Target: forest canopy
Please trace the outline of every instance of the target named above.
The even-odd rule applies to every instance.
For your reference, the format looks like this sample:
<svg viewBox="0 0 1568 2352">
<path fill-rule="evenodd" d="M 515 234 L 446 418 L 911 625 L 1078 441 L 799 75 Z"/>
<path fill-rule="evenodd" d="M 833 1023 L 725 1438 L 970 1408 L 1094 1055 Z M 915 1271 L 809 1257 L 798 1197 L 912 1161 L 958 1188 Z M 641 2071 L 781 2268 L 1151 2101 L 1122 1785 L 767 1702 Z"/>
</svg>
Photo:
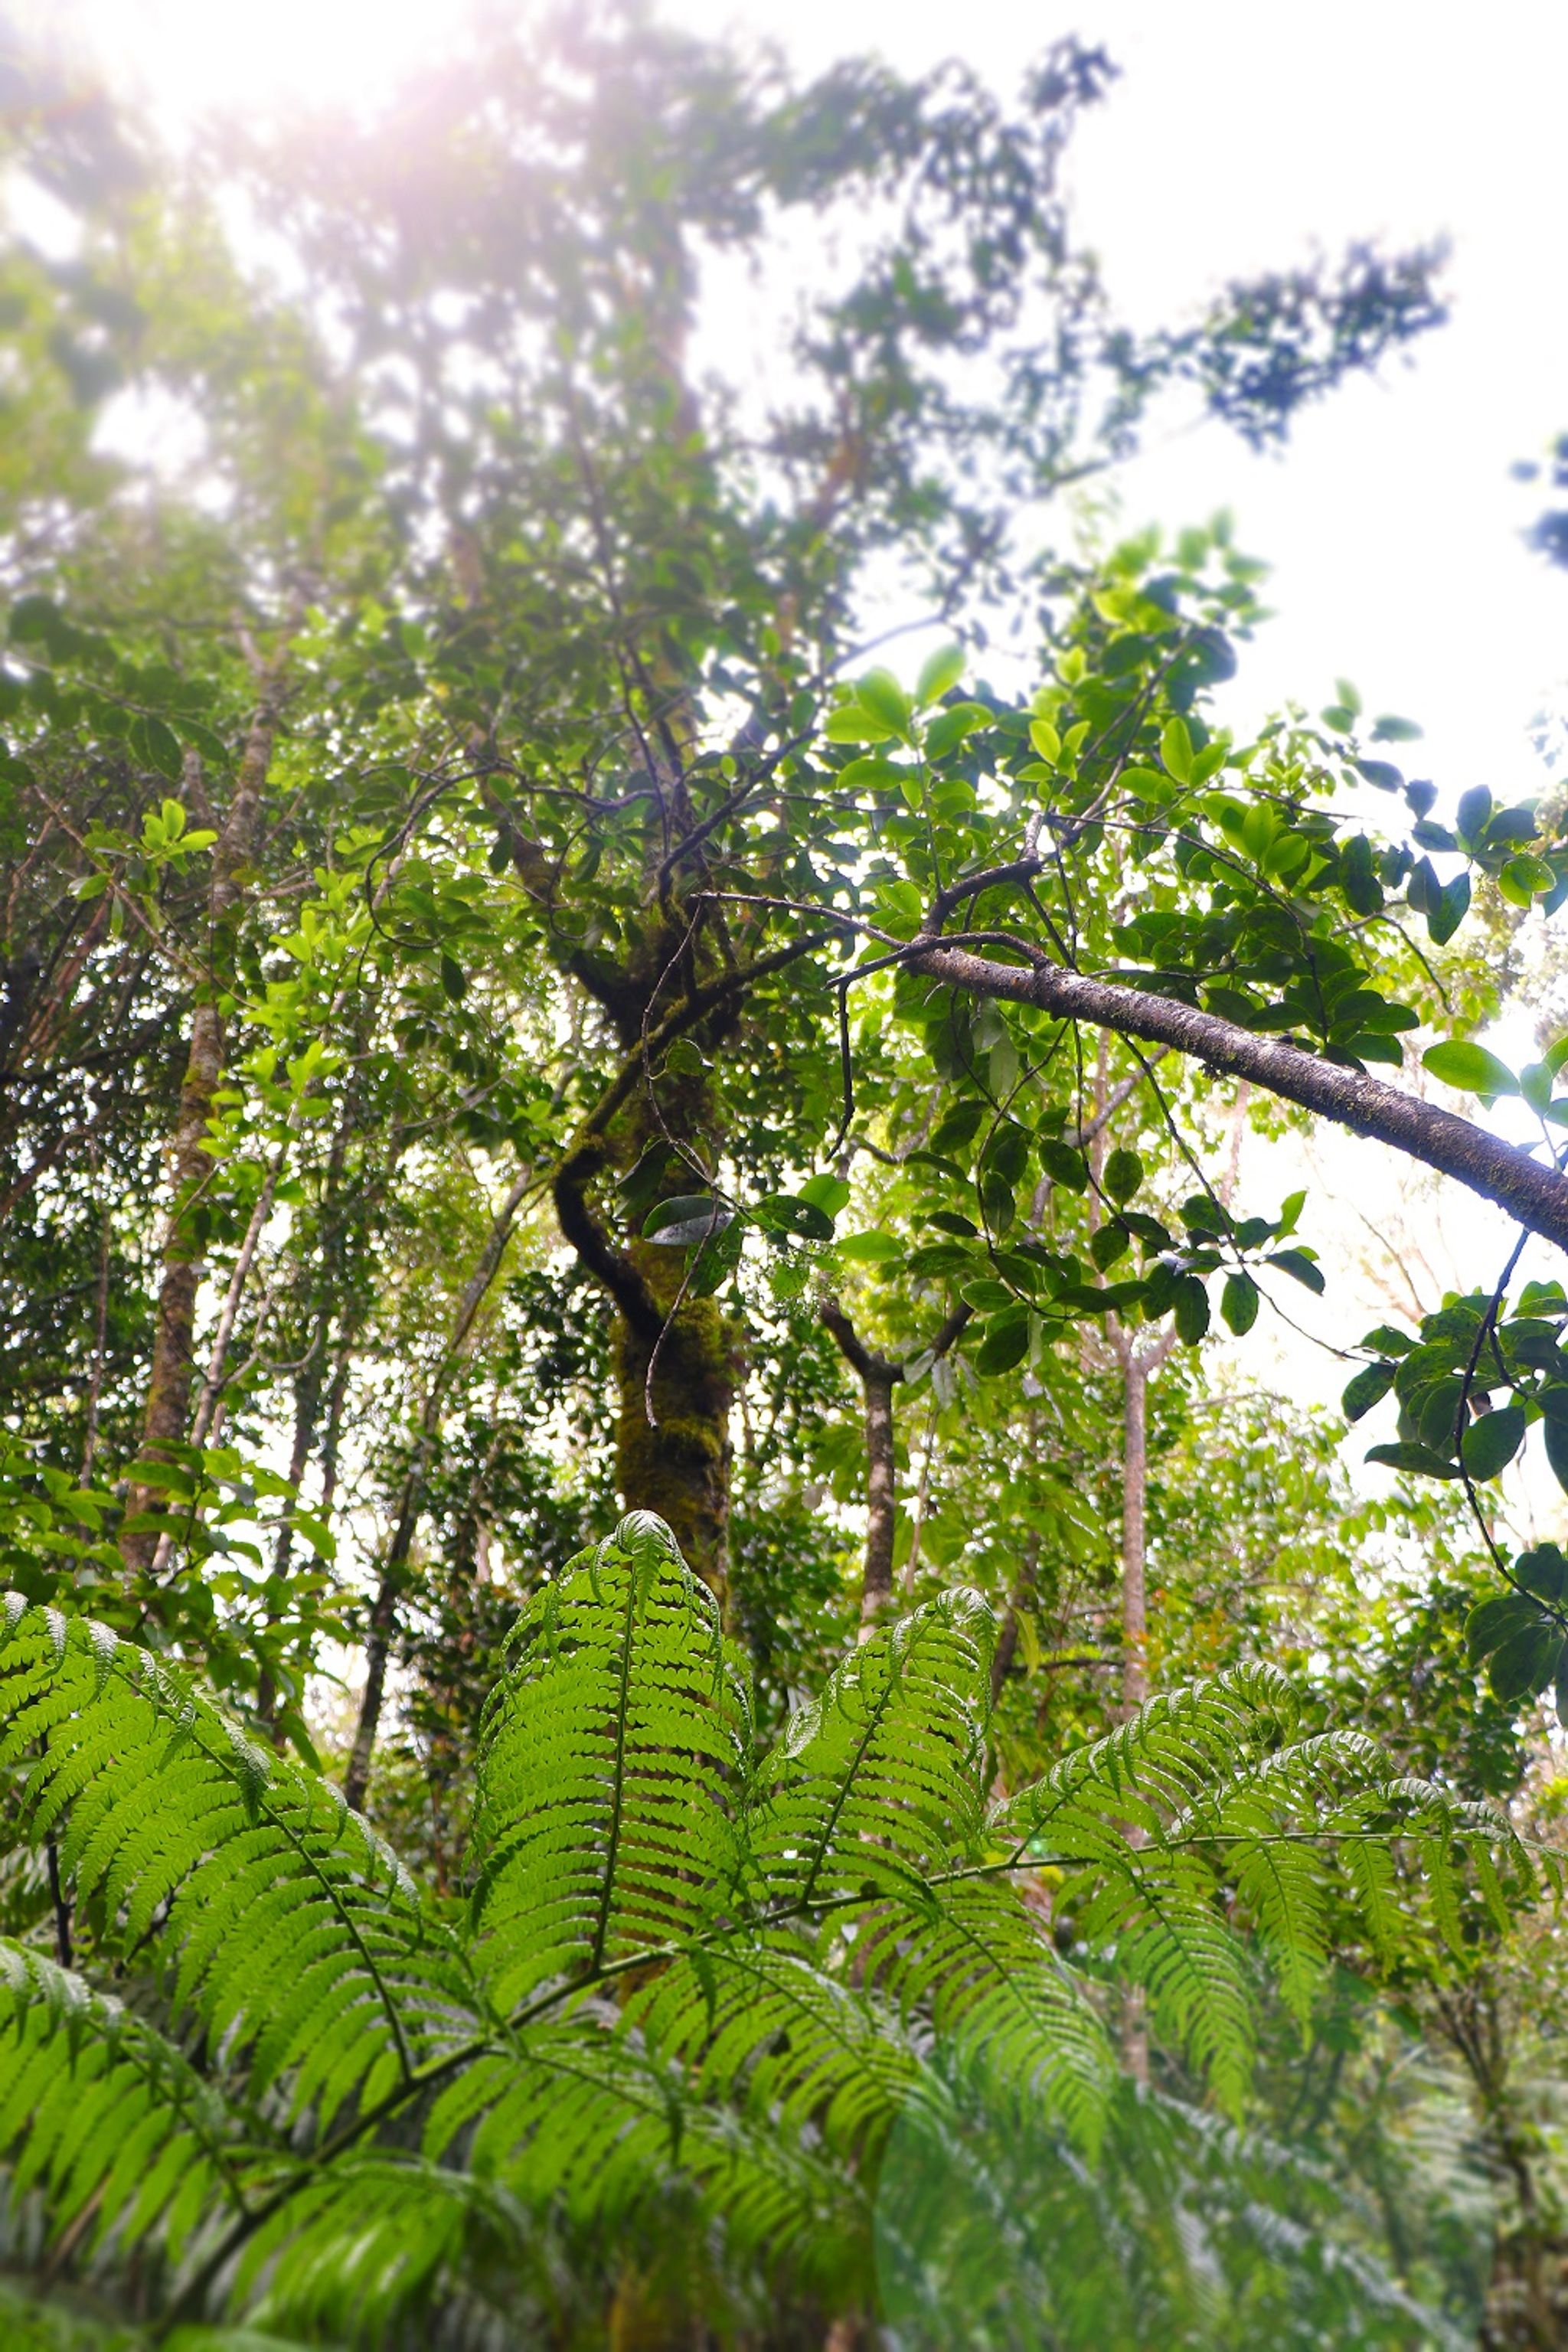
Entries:
<svg viewBox="0 0 1568 2352">
<path fill-rule="evenodd" d="M 176 158 L 102 93 L 16 45 L 5 164 L 69 210 L 72 255 L 0 245 L 0 1727 L 6 1769 L 0 1987 L 0 2313 L 37 2346 L 1066 2347 L 1556 2345 L 1568 2310 L 1559 2110 L 1561 1801 L 1545 1710 L 1568 1722 L 1568 1559 L 1506 1507 L 1521 1460 L 1568 1489 L 1568 1290 L 1519 1271 L 1526 1241 L 1568 1245 L 1568 1034 L 1514 1068 L 1479 1038 L 1568 898 L 1568 834 L 1552 793 L 1509 805 L 1406 773 L 1415 723 L 1341 698 L 1237 733 L 1219 698 L 1260 623 L 1263 572 L 1226 520 L 1116 539 L 1083 502 L 1169 416 L 1285 448 L 1298 413 L 1442 327 L 1442 255 L 1363 247 L 1257 279 L 1152 332 L 1120 318 L 1062 194 L 1074 127 L 1116 92 L 1105 54 L 1059 41 L 1006 101 L 959 66 L 911 80 L 862 58 L 815 79 L 609 5 L 487 34 L 384 114 L 225 133 Z M 1355 1341 L 1340 1416 L 1271 1394 L 1248 1335 L 1325 1284 L 1309 1192 L 1257 1198 L 1245 1139 L 1321 1126 L 1468 1190 L 1518 1228 L 1513 1255 Z M 178 461 L 130 455 L 107 416 L 163 419 Z M 1370 1501 L 1346 1466 L 1347 1423 L 1394 1481 Z M 725 334 L 714 287 L 750 283 L 746 334 Z"/>
</svg>

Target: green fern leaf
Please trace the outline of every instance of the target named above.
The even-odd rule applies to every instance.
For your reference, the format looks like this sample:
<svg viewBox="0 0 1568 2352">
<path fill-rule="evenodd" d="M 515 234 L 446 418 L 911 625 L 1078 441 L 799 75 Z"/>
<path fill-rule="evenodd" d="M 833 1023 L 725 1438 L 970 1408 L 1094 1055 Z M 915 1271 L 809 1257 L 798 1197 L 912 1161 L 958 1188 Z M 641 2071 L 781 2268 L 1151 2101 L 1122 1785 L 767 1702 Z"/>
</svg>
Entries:
<svg viewBox="0 0 1568 2352">
<path fill-rule="evenodd" d="M 743 1778 L 750 1713 L 743 1684 L 724 1649 L 713 1598 L 686 1565 L 662 1521 L 638 1512 L 594 1552 L 582 1555 L 527 1608 L 509 1644 L 504 1677 L 488 1712 L 479 1769 L 475 1840 L 482 1868 L 471 1907 L 479 1950 L 498 2004 L 508 2009 L 543 1985 L 619 1967 L 647 1948 L 670 1945 L 701 1924 L 735 1879 L 738 1864 L 732 1809 Z"/>
</svg>

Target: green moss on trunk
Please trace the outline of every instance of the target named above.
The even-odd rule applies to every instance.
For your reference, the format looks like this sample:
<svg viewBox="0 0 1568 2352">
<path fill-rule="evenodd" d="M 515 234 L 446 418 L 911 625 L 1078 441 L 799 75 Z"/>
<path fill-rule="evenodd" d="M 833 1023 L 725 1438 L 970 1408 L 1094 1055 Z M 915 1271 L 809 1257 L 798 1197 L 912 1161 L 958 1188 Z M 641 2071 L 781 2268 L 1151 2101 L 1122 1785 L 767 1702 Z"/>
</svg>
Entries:
<svg viewBox="0 0 1568 2352">
<path fill-rule="evenodd" d="M 648 1422 L 648 1368 L 655 1348 L 618 1317 L 614 1354 L 618 1393 L 616 1433 L 617 1482 L 626 1507 L 653 1509 L 668 1523 L 687 1559 L 725 1607 L 728 1598 L 728 1538 L 731 1457 L 730 1417 L 735 1391 L 738 1333 L 712 1299 L 685 1302 L 658 1346 L 651 1392 L 655 1423 Z"/>
</svg>

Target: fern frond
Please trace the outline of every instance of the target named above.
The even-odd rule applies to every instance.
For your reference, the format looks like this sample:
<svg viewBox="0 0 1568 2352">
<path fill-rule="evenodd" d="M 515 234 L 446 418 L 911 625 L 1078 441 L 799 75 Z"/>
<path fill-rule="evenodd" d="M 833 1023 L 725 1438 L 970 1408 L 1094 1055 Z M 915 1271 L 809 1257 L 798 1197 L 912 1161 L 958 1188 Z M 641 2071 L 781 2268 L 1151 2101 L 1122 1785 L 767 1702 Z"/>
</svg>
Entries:
<svg viewBox="0 0 1568 2352">
<path fill-rule="evenodd" d="M 190 2309 L 223 2305 L 305 2335 L 394 2329 L 461 2286 L 508 2328 L 542 2230 L 563 2227 L 603 2245 L 675 2216 L 738 2263 L 784 2265 L 795 2279 L 856 2274 L 870 2241 L 875 2176 L 924 2112 L 1040 2308 L 1067 2311 L 1034 2221 L 1007 2206 L 1008 2137 L 1054 2147 L 1059 2210 L 1113 2233 L 1127 2219 L 1083 2158 L 1119 2115 L 1118 2069 L 1100 2013 L 1107 1967 L 1148 1987 L 1155 2028 L 1185 2046 L 1234 2108 L 1250 2060 L 1254 1984 L 1243 1928 L 1256 1929 L 1298 2016 L 1310 2010 L 1330 1931 L 1350 1908 L 1389 1947 L 1406 1932 L 1416 1871 L 1441 1931 L 1460 1941 L 1471 1882 L 1497 1906 L 1508 1824 L 1420 1783 L 1384 1778 L 1375 1747 L 1352 1736 L 1292 1739 L 1289 1690 L 1266 1668 L 1168 1696 L 987 1816 L 983 1782 L 991 1616 L 973 1594 L 950 1593 L 879 1633 L 847 1662 L 753 1779 L 749 1694 L 707 1594 L 657 1520 L 636 1514 L 524 1612 L 483 1730 L 479 1812 L 482 1864 L 467 1940 L 421 1899 L 385 1849 L 322 1781 L 251 1746 L 210 1699 L 104 1631 L 13 1603 L 0 1646 L 0 1751 L 31 1834 L 53 1837 L 90 1960 L 126 1968 L 148 2021 L 22 1947 L 0 1957 L 0 2156 L 90 2258 L 113 2262 L 146 2241 Z M 948 2074 L 984 2086 L 984 2120 L 942 2105 Z M 1058 1866 L 1049 1926 L 1021 1889 L 1044 1863 Z M 1056 2342 L 1024 2325 L 1010 2288 L 996 2343 Z"/>
<path fill-rule="evenodd" d="M 301 2330 L 315 2339 L 323 2329 L 347 2342 L 376 2343 L 394 2322 L 426 2307 L 438 2289 L 448 2293 L 477 2267 L 499 2259 L 521 2274 L 528 2268 L 525 2220 L 495 2184 L 468 2171 L 440 2168 L 405 2153 L 355 2152 L 311 2178 L 252 2236 L 228 2283 L 228 2294 L 262 2329 Z"/>
<path fill-rule="evenodd" d="M 195 2019 L 231 2068 L 248 2052 L 258 2057 L 258 2091 L 292 2071 L 295 2113 L 313 2099 L 322 2127 L 350 2097 L 370 2105 L 473 2032 L 468 1972 L 458 1948 L 392 1854 L 327 1783 L 247 1742 L 218 1708 L 151 1656 L 97 1627 L 24 1608 L 0 1649 L 0 1765 L 10 1768 L 29 1827 L 56 1833 L 60 1864 L 109 1950 L 135 1951 L 170 1976 L 174 2019 Z"/>
<path fill-rule="evenodd" d="M 563 2023 L 531 2027 L 517 2060 L 496 2053 L 474 2066 L 434 2104 L 426 2130 L 423 2153 L 434 2162 L 462 2141 L 464 2167 L 535 2213 L 549 2209 L 576 2224 L 612 2232 L 647 2200 L 651 2185 L 683 2177 L 700 2196 L 737 2252 L 788 2255 L 803 2271 L 816 2261 L 837 2260 L 843 2234 L 865 2230 L 855 2178 L 809 2126 L 772 2105 L 729 2102 L 668 2051 L 649 2048 L 640 2032 L 610 2009 L 596 2013 L 584 2005 Z"/>
<path fill-rule="evenodd" d="M 649 1948 L 668 1945 L 705 1921 L 737 1874 L 732 1808 L 743 1778 L 750 1716 L 743 1685 L 725 1652 L 713 1598 L 687 1566 L 661 1520 L 636 1512 L 596 1550 L 582 1555 L 527 1607 L 509 1643 L 504 1675 L 488 1711 L 479 1765 L 475 1838 L 482 1870 L 471 1906 L 479 1952 L 498 2004 L 508 2009 L 541 1986 L 615 1967 Z"/>
<path fill-rule="evenodd" d="M 879 1891 L 906 1895 L 974 1847 L 984 1813 L 978 1773 L 984 1745 L 987 1669 L 994 1625 L 981 1596 L 959 1588 L 943 1594 L 865 1642 L 831 1676 L 818 1699 L 798 1710 L 768 1763 L 746 1824 L 748 1848 L 770 1907 L 808 1906 L 857 1892 Z"/>
<path fill-rule="evenodd" d="M 888 1906 L 859 1916 L 855 1949 L 868 1985 L 883 1990 L 905 2009 L 926 2011 L 940 2040 L 961 2063 L 984 2067 L 991 2081 L 1010 2085 L 1009 2095 L 1038 2116 L 1063 2119 L 1078 2141 L 1090 2147 L 1098 2141 L 1117 2065 L 1087 1978 L 1063 1961 L 1045 1924 L 1014 1887 L 998 1880 L 973 1877 L 934 1887 L 916 1919 Z"/>
<path fill-rule="evenodd" d="M 1456 1844 L 1518 1844 L 1507 1823 L 1488 1809 L 1460 1803 L 1429 1784 L 1387 1775 L 1384 1755 L 1363 1735 L 1341 1732 L 1288 1740 L 1294 1708 L 1286 1682 L 1268 1667 L 1250 1666 L 1158 1698 L 1117 1731 L 1064 1759 L 1049 1775 L 995 1811 L 990 1831 L 1019 1859 L 1050 1860 L 1071 1873 L 1062 1896 L 1082 1937 L 1150 1992 L 1156 2025 L 1180 2042 L 1234 2105 L 1250 2066 L 1253 2005 L 1247 1957 L 1237 1928 L 1243 1920 L 1257 1935 L 1290 2009 L 1305 2030 L 1327 1956 L 1330 1905 L 1349 1903 L 1385 1954 L 1410 1927 L 1411 1905 L 1399 1881 L 1394 1846 L 1403 1837 L 1420 1867 L 1431 1912 L 1444 1937 L 1457 1949 L 1462 1935 Z"/>
<path fill-rule="evenodd" d="M 10 2153 L 14 2192 L 46 2189 L 51 2226 L 57 2236 L 90 2216 L 92 2246 L 111 2238 L 124 2252 L 157 2230 L 170 2261 L 177 2262 L 190 2231 L 212 2211 L 244 2212 L 240 2133 L 219 2092 L 151 2024 L 34 1950 L 0 1943 L 0 2153 Z"/>
<path fill-rule="evenodd" d="M 900 2021 L 793 1945 L 736 1934 L 685 1957 L 633 1996 L 625 2011 L 626 2029 L 640 2032 L 654 2057 L 680 2063 L 705 2100 L 732 2105 L 749 2116 L 796 2132 L 818 2132 L 827 2147 L 847 2154 L 875 2145 L 892 2121 L 918 2071 L 918 2056 Z"/>
<path fill-rule="evenodd" d="M 991 1832 L 1023 1854 L 1031 1845 L 1090 1859 L 1090 1850 L 1112 1852 L 1125 1839 L 1113 1823 L 1156 1835 L 1207 1802 L 1246 1764 L 1269 1751 L 1294 1717 L 1294 1700 L 1286 1678 L 1265 1665 L 1248 1665 L 1153 1698 L 1124 1725 L 1090 1745 L 1069 1751 L 1048 1774 L 1004 1802 L 992 1816 Z"/>
</svg>

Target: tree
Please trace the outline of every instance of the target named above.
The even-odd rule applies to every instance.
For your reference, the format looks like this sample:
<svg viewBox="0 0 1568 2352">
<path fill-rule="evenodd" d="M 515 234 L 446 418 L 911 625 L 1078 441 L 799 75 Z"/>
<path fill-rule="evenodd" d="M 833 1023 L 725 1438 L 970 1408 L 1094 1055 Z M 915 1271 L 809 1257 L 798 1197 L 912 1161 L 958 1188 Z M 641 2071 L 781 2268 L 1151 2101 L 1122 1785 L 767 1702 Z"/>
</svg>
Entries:
<svg viewBox="0 0 1568 2352">
<path fill-rule="evenodd" d="M 1256 620 L 1256 571 L 1223 524 L 1068 564 L 1037 548 L 1043 504 L 1112 462 L 1171 386 L 1254 437 L 1436 320 L 1431 256 L 1234 289 L 1210 317 L 1137 339 L 1071 243 L 1059 157 L 1110 69 L 1098 53 L 1059 47 L 1009 112 L 956 71 L 910 83 L 848 65 L 800 89 L 632 13 L 588 12 L 453 71 L 395 124 L 237 141 L 186 180 L 79 117 L 111 161 L 83 186 L 84 252 L 68 271 L 14 251 L 17 394 L 38 423 L 38 460 L 11 478 L 2 1269 L 18 1305 L 0 1531 L 18 1601 L 111 1627 L 69 1633 L 51 1699 L 122 1738 L 82 1695 L 85 1659 L 161 1705 L 182 1662 L 225 1696 L 191 1701 L 208 1760 L 237 1742 L 238 1803 L 282 1790 L 373 1910 L 379 1848 L 328 1816 L 317 1743 L 421 1865 L 434 1903 L 399 1919 L 456 1974 L 383 2004 L 393 2047 L 473 1993 L 449 1906 L 472 1890 L 491 1832 L 480 1719 L 500 1650 L 566 1639 L 552 1612 L 636 1555 L 721 1660 L 743 1641 L 757 1751 L 784 1772 L 943 1627 L 964 1656 L 936 1679 L 963 1718 L 963 1800 L 1109 1773 L 1109 1851 L 1123 1881 L 1163 1868 L 1168 1818 L 1134 1819 L 1122 1762 L 1214 1696 L 1149 1711 L 1140 1449 L 1159 1454 L 1200 1385 L 1214 1295 L 1238 1336 L 1277 1285 L 1321 1283 L 1299 1197 L 1259 1214 L 1235 1196 L 1227 1143 L 1261 1102 L 1346 1119 L 1562 1237 L 1564 1181 L 1549 1144 L 1533 1157 L 1364 1066 L 1402 1064 L 1401 1034 L 1486 1018 L 1453 945 L 1473 897 L 1554 911 L 1568 888 L 1568 855 L 1532 812 L 1469 795 L 1446 828 L 1430 783 L 1406 782 L 1349 693 L 1312 725 L 1297 714 L 1243 745 L 1216 723 L 1212 696 Z M 637 2037 L 676 1978 L 710 2002 L 706 1926 L 690 1951 L 627 1944 L 625 2011 L 584 2013 L 570 2063 L 611 2050 L 667 2098 L 626 2195 L 646 2218 L 617 2270 L 588 2200 L 546 2196 L 527 2245 L 459 2152 L 426 2211 L 508 2294 L 546 2294 L 553 2248 L 622 2341 L 701 2300 L 704 2231 L 786 2193 L 759 2153 L 752 2079 L 776 2084 L 781 2052 L 705 2042 L 693 2025 L 662 2073 Z M 884 2063 L 981 2185 L 953 2208 L 952 2276 L 1018 2147 L 1016 2074 L 974 2066 L 933 1974 L 909 1980 L 916 2026 L 879 2004 L 878 1969 L 825 1945 L 813 2000 L 848 2004 L 865 2079 L 821 2175 L 803 2138 L 790 2226 L 846 2244 L 833 2202 L 891 2138 Z M 1556 1407 L 1564 1304 L 1483 1291 L 1409 1347 L 1374 1334 L 1353 1405 L 1394 1388 L 1405 1418 L 1394 1460 L 1478 1496 L 1505 1451 Z M 5 1898 L 18 1937 L 18 2031 L 171 1921 L 134 1914 L 78 1826 L 99 1817 L 50 1777 Z M 1184 2019 L 1152 2010 L 1151 2093 L 1170 2138 L 1108 2092 L 1152 2249 L 1149 2295 L 1126 2306 L 1131 2336 L 1187 2296 L 1180 2200 L 1201 2177 L 1245 2207 L 1260 2149 L 1208 2155 Z M 329 2138 L 324 2011 L 218 2083 L 226 2011 L 194 2012 L 185 2063 L 291 2182 L 273 2069 L 299 2060 L 301 2130 Z M 152 487 L 91 458 L 91 404 L 115 381 L 183 404 L 205 437 L 196 479 Z M 1513 1591 L 1484 1600 L 1495 1705 L 1542 1687 L 1568 1623 L 1553 1562 L 1497 1549 Z M 745 264 L 784 357 L 763 391 L 703 368 L 704 272 Z M 1435 1045 L 1431 1073 L 1486 1096 L 1516 1086 L 1550 1119 L 1556 1050 L 1516 1077 L 1467 1035 Z M 1106 2013 L 1123 1913 L 1086 1896 L 1081 1953 Z M 650 1537 L 570 1571 L 621 1506 L 658 1513 L 688 1567 Z M 1231 1898 L 1206 1860 L 1192 1882 L 1193 1935 L 1229 1950 Z M 767 272 L 794 225 L 844 268 L 803 289 Z M 998 2283 L 995 2327 L 1045 2309 L 1037 2246 Z M 945 640 L 918 663 L 867 643 L 875 603 Z M 1060 2141 L 1064 2232 L 1113 2210 Z M 274 225 L 282 281 L 225 238 L 237 205 Z M 351 1721 L 308 1697 L 310 1678 L 354 1645 Z M 1004 1907 L 1031 1970 L 1054 1970 L 1041 1916 Z M 1446 1901 L 1457 1819 L 1436 1798 L 1428 1864 Z M 910 2211 L 925 2210 L 923 2124 L 900 2144 Z M 864 2228 L 854 2291 L 798 2322 L 870 2308 Z M 337 2223 L 322 2221 L 322 2294 L 343 2286 Z M 1185 1475 L 1181 1508 L 1196 1527 L 1215 1481 Z M 666 2232 L 685 2284 L 648 2283 Z M 578 1862 L 602 1887 L 604 1841 L 584 1830 Z"/>
</svg>

